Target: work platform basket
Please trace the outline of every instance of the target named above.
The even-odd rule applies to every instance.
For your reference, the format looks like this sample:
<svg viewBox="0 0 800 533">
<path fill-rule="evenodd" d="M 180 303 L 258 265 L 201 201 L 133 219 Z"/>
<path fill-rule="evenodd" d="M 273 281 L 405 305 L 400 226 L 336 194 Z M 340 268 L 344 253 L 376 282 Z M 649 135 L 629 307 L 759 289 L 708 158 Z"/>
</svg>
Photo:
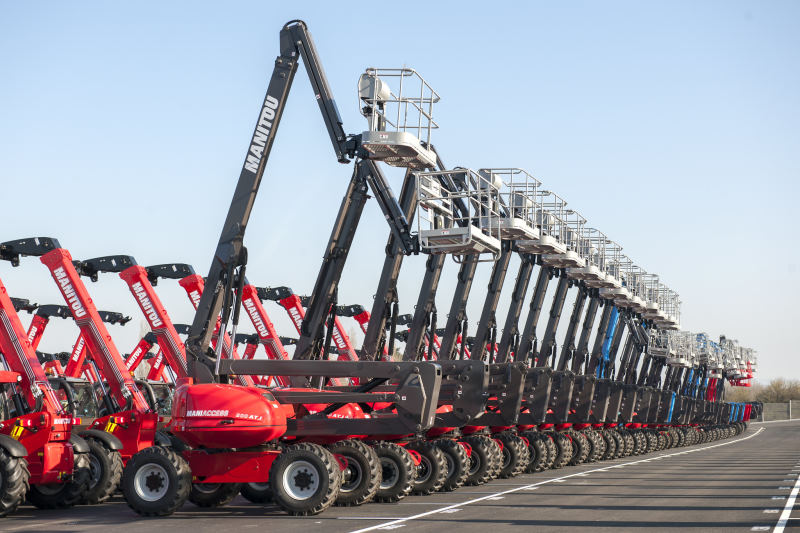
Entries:
<svg viewBox="0 0 800 533">
<path fill-rule="evenodd" d="M 499 203 L 499 182 L 470 169 L 458 168 L 453 170 L 415 173 L 418 200 L 417 221 L 421 250 L 431 254 L 452 254 L 459 263 L 463 255 L 491 254 L 494 261 L 497 257 L 501 246 Z"/>
<path fill-rule="evenodd" d="M 616 286 L 606 272 L 606 247 L 609 242 L 605 234 L 594 228 L 584 228 L 583 233 L 579 240 L 578 253 L 584 262 L 584 266 L 572 267 L 567 269 L 567 276 L 572 279 L 583 280 L 586 286 L 592 288 L 610 288 Z"/>
<path fill-rule="evenodd" d="M 558 227 L 558 241 L 565 247 L 564 251 L 543 254 L 540 258 L 542 263 L 552 267 L 568 269 L 571 268 L 584 268 L 585 262 L 579 253 L 582 243 L 586 219 L 577 212 L 571 209 L 563 209 L 567 202 L 563 202 L 558 213 L 561 223 Z"/>
<path fill-rule="evenodd" d="M 499 231 L 501 240 L 526 241 L 540 238 L 540 232 L 536 225 L 536 213 L 541 207 L 541 197 L 538 193 L 541 183 L 525 170 L 517 168 L 483 168 L 478 173 L 499 187 Z"/>
<path fill-rule="evenodd" d="M 431 148 L 431 132 L 439 127 L 433 119 L 433 107 L 439 100 L 439 94 L 412 68 L 368 68 L 358 80 L 358 95 L 362 113 L 368 120 L 369 128 L 361 135 L 361 146 L 370 153 L 370 159 L 383 162 L 392 166 L 416 169 L 430 169 L 436 167 L 436 154 Z"/>
</svg>

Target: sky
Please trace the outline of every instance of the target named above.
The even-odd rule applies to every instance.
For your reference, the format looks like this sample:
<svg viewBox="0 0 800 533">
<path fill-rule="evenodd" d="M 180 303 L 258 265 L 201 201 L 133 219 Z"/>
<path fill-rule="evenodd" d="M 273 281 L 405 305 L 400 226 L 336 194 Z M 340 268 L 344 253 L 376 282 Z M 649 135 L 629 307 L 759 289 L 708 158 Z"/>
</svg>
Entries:
<svg viewBox="0 0 800 533">
<path fill-rule="evenodd" d="M 797 338 L 800 252 L 797 200 L 800 174 L 800 4 L 792 1 L 552 2 L 406 2 L 396 5 L 349 5 L 333 2 L 142 2 L 127 4 L 104 2 L 0 2 L 0 241 L 39 235 L 55 237 L 78 259 L 114 254 L 132 254 L 141 265 L 183 261 L 206 273 L 277 55 L 279 30 L 286 21 L 299 18 L 308 22 L 348 133 L 359 133 L 367 127 L 357 108 L 356 81 L 365 68 L 412 66 L 441 94 L 433 140 L 448 167 L 519 167 L 527 170 L 621 246 L 630 257 L 681 294 L 684 329 L 735 338 L 759 352 L 759 378 L 800 378 Z M 288 285 L 301 295 L 311 291 L 351 169 L 337 163 L 305 73 L 298 71 L 246 235 L 249 252 L 248 276 L 255 285 Z M 340 287 L 339 302 L 371 305 L 389 229 L 373 200 L 366 207 Z M 98 308 L 124 312 L 136 320 L 109 329 L 121 352 L 132 350 L 144 323 L 124 283 L 109 273 L 89 287 Z M 36 258 L 25 258 L 19 268 L 0 263 L 0 277 L 12 295 L 41 303 L 62 303 L 55 285 Z M 400 279 L 400 311 L 413 312 L 425 257 L 407 258 Z M 191 322 L 191 304 L 176 282 L 162 281 L 157 288 L 174 322 Z M 54 321 L 39 348 L 45 351 L 68 351 L 78 333 L 73 323 Z M 467 312 L 475 328 L 491 266 L 480 266 Z M 441 322 L 454 288 L 457 265 L 447 262 L 437 299 Z M 283 335 L 295 334 L 282 309 L 269 303 L 267 310 Z M 503 317 L 519 260 L 513 259 L 499 311 Z M 397 192 L 403 175 L 392 168 L 386 172 Z"/>
</svg>

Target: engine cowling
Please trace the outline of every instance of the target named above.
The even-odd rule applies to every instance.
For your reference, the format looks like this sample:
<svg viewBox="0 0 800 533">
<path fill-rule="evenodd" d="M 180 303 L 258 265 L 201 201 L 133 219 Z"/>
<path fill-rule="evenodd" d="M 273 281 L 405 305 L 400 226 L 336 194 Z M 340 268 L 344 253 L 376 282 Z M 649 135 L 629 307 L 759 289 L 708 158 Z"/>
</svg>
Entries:
<svg viewBox="0 0 800 533">
<path fill-rule="evenodd" d="M 184 384 L 179 386 L 175 392 L 172 410 L 172 417 L 168 429 L 181 439 L 194 447 L 217 448 L 245 448 L 260 445 L 281 437 L 286 431 L 286 416 L 282 407 L 269 392 L 260 389 L 226 384 Z"/>
</svg>

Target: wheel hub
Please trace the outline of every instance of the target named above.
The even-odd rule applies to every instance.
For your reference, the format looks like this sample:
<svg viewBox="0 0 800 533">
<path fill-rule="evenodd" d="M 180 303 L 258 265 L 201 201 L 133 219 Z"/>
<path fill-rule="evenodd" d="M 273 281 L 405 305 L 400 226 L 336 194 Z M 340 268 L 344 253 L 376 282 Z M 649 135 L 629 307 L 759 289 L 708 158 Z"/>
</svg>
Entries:
<svg viewBox="0 0 800 533">
<path fill-rule="evenodd" d="M 134 489 L 138 497 L 146 501 L 151 502 L 156 501 L 165 496 L 169 489 L 169 479 L 166 470 L 160 465 L 151 463 L 143 466 L 137 471 L 134 477 Z"/>
<path fill-rule="evenodd" d="M 382 478 L 379 489 L 386 490 L 396 485 L 399 479 L 399 469 L 396 463 L 386 458 L 381 458 Z"/>
<path fill-rule="evenodd" d="M 430 464 L 430 460 L 426 457 L 422 455 L 420 463 L 417 467 L 416 483 L 423 483 L 427 481 L 430 477 L 432 473 L 432 465 Z"/>
<path fill-rule="evenodd" d="M 362 480 L 362 472 L 358 463 L 349 458 L 347 467 L 343 472 L 343 479 L 340 491 L 343 492 L 349 492 L 358 487 Z"/>
<path fill-rule="evenodd" d="M 306 461 L 300 460 L 291 464 L 284 473 L 283 478 L 283 485 L 288 495 L 297 500 L 305 500 L 314 496 L 317 492 L 320 486 L 320 473 L 314 465 Z"/>
</svg>

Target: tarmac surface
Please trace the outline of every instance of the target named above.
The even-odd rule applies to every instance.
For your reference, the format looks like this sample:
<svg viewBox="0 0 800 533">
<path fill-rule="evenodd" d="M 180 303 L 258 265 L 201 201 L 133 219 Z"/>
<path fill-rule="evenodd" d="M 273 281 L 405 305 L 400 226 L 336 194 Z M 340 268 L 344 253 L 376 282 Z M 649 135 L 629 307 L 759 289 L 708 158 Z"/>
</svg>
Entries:
<svg viewBox="0 0 800 533">
<path fill-rule="evenodd" d="M 27 505 L 0 521 L 0 532 L 63 532 L 90 531 L 116 533 L 148 531 L 214 533 L 258 531 L 300 531 L 307 533 L 365 532 L 399 530 L 403 532 L 446 531 L 497 533 L 504 531 L 607 531 L 632 530 L 673 531 L 691 529 L 698 531 L 777 531 L 800 529 L 800 509 L 796 503 L 800 482 L 800 420 L 786 422 L 752 423 L 746 432 L 731 439 L 633 457 L 534 474 L 422 497 L 410 497 L 397 504 L 369 504 L 354 508 L 332 508 L 317 517 L 288 517 L 272 506 L 258 506 L 238 497 L 228 506 L 205 510 L 188 504 L 172 517 L 145 520 L 130 510 L 120 496 L 107 504 L 44 512 Z"/>
</svg>

